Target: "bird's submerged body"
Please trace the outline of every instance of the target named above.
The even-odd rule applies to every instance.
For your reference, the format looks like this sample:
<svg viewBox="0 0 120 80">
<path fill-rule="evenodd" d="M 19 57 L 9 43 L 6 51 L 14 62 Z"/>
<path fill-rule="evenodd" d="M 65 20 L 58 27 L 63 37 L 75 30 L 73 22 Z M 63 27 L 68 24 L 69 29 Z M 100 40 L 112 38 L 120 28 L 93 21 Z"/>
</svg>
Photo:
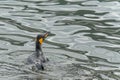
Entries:
<svg viewBox="0 0 120 80">
<path fill-rule="evenodd" d="M 31 63 L 31 64 L 39 61 L 39 62 L 43 62 L 43 63 L 47 61 L 44 56 L 43 54 L 36 55 L 36 52 L 34 53 L 28 57 L 28 62 Z M 38 54 L 38 53 L 37 52 L 37 54 Z"/>
<path fill-rule="evenodd" d="M 32 65 L 32 69 L 37 70 L 44 70 L 44 63 L 48 61 L 47 57 L 46 59 L 42 51 L 41 45 L 42 44 L 38 41 L 44 37 L 45 36 L 39 35 L 37 37 L 36 44 L 36 48 L 34 53 L 27 58 L 27 64 L 31 64 Z"/>
<path fill-rule="evenodd" d="M 27 58 L 27 63 L 32 65 L 32 69 L 33 68 L 36 70 L 44 70 L 44 63 L 48 61 L 44 56 L 43 54 L 39 54 L 39 55 L 40 56 L 36 55 L 36 52 L 34 53 Z"/>
</svg>

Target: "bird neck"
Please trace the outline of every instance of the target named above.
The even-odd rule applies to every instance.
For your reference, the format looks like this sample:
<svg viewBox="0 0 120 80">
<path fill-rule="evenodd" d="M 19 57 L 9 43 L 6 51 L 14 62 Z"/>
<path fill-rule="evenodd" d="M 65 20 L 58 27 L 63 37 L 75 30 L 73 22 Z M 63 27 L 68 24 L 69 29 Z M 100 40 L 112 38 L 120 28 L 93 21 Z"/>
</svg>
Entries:
<svg viewBox="0 0 120 80">
<path fill-rule="evenodd" d="M 36 49 L 35 47 L 36 51 L 36 56 L 38 57 L 42 54 L 43 54 L 41 46 L 39 43 L 39 42 L 36 41 Z"/>
</svg>

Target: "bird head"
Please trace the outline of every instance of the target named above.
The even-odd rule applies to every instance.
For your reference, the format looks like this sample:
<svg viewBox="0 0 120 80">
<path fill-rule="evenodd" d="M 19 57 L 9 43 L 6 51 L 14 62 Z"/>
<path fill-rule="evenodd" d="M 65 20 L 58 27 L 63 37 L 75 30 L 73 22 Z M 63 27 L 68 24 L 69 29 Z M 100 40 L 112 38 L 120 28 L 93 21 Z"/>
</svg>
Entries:
<svg viewBox="0 0 120 80">
<path fill-rule="evenodd" d="M 45 39 L 48 35 L 48 33 L 43 34 L 37 35 L 36 41 L 39 42 L 40 46 L 42 44 Z"/>
</svg>

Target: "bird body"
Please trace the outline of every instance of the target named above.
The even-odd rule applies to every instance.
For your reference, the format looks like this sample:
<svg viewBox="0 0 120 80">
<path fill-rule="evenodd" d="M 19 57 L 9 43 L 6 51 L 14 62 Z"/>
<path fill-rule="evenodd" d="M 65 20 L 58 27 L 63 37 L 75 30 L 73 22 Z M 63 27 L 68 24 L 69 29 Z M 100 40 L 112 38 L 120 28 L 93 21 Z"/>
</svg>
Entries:
<svg viewBox="0 0 120 80">
<path fill-rule="evenodd" d="M 48 33 L 47 33 L 43 35 L 38 35 L 36 39 L 36 41 L 35 45 L 36 43 L 35 52 L 27 58 L 27 64 L 31 64 L 32 65 L 32 69 L 39 70 L 44 70 L 44 63 L 48 61 L 47 57 L 46 59 L 42 51 L 42 47 L 41 47 L 43 42 L 46 37 L 47 37 Z"/>
</svg>

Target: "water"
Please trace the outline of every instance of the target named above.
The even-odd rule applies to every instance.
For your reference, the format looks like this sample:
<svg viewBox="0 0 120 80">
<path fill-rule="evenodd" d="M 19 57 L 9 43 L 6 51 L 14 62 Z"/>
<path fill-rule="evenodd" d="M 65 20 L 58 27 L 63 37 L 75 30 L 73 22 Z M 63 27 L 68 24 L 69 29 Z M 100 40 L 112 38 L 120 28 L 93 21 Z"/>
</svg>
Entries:
<svg viewBox="0 0 120 80">
<path fill-rule="evenodd" d="M 120 18 L 120 4 L 119 0 L 0 0 L 0 80 L 120 80 L 120 22 L 119 24 Z M 24 63 L 27 57 L 34 52 L 34 44 L 36 35 L 42 33 L 46 32 L 50 32 L 49 36 L 46 40 L 43 45 L 43 51 L 50 61 L 45 65 L 45 71 L 34 72 Z"/>
</svg>

